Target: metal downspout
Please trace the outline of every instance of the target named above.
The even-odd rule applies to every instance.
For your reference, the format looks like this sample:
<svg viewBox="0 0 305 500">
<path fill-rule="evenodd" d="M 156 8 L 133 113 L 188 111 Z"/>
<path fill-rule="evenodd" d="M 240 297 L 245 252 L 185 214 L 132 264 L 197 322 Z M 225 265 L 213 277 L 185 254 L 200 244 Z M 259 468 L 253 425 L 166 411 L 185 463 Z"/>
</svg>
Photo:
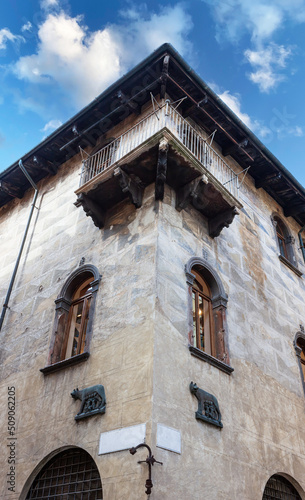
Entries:
<svg viewBox="0 0 305 500">
<path fill-rule="evenodd" d="M 301 234 L 305 229 L 305 224 L 300 230 L 298 233 L 299 240 L 300 244 L 300 248 L 302 252 L 304 263 L 305 261 L 305 249 L 303 240 Z"/>
<path fill-rule="evenodd" d="M 23 165 L 22 160 L 19 160 L 19 166 L 22 171 L 34 189 L 35 191 L 28 220 L 19 252 L 11 279 L 5 300 L 3 305 L 2 312 L 0 320 L 0 331 L 1 331 L 6 312 L 8 308 L 8 305 L 13 286 L 19 265 L 22 253 L 27 236 L 36 201 L 38 194 L 38 189 L 36 185 L 28 173 Z"/>
</svg>

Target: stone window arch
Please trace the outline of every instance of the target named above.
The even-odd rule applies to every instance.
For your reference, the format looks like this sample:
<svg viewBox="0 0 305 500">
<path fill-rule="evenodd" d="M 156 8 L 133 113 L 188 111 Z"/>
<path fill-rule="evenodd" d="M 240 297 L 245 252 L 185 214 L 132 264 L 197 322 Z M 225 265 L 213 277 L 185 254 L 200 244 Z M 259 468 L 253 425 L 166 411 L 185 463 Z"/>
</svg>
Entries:
<svg viewBox="0 0 305 500">
<path fill-rule="evenodd" d="M 35 478 L 25 496 L 25 500 L 31 500 L 60 499 L 76 498 L 79 500 L 102 500 L 103 498 L 101 478 L 97 467 L 92 457 L 84 450 L 80 448 L 70 448 L 55 455 L 45 464 Z"/>
<path fill-rule="evenodd" d="M 300 331 L 297 332 L 295 336 L 294 342 L 294 346 L 296 353 L 298 361 L 300 372 L 304 393 L 305 395 L 305 333 L 304 326 L 300 324 Z"/>
<path fill-rule="evenodd" d="M 227 373 L 231 373 L 233 369 L 230 365 L 229 357 L 228 338 L 226 319 L 226 314 L 228 298 L 223 286 L 221 279 L 215 270 L 206 260 L 196 257 L 192 257 L 185 266 L 186 279 L 188 286 L 188 322 L 189 326 L 188 330 L 189 348 L 192 355 L 200 358 L 221 369 Z"/>
<path fill-rule="evenodd" d="M 85 360 L 89 357 L 89 351 L 92 334 L 92 329 L 96 299 L 96 295 L 101 277 L 96 267 L 92 265 L 82 265 L 70 275 L 64 284 L 57 299 L 55 301 L 55 318 L 52 335 L 47 366 L 40 370 L 45 374 Z"/>
<path fill-rule="evenodd" d="M 302 500 L 301 497 L 296 489 L 289 480 L 280 475 L 276 474 L 271 476 L 266 484 L 263 495 L 262 500 Z"/>
</svg>

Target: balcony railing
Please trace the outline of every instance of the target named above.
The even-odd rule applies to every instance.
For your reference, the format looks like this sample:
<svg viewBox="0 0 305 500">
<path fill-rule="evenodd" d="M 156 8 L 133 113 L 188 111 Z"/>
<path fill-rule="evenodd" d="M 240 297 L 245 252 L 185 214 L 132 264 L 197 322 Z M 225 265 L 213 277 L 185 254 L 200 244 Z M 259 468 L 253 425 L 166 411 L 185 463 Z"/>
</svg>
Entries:
<svg viewBox="0 0 305 500">
<path fill-rule="evenodd" d="M 168 102 L 151 113 L 123 134 L 95 154 L 87 157 L 83 162 L 83 167 L 80 182 L 80 187 L 102 172 L 108 169 L 162 129 L 167 128 L 200 163 L 209 172 L 234 196 L 238 198 L 238 179 L 237 175 L 233 170 L 207 142 Z"/>
</svg>

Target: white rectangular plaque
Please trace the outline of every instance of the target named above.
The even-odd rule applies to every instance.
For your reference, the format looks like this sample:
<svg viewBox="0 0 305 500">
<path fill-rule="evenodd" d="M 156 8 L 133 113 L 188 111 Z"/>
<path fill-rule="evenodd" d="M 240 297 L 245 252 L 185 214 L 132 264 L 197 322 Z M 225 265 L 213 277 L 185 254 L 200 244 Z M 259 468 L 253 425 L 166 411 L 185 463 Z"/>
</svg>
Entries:
<svg viewBox="0 0 305 500">
<path fill-rule="evenodd" d="M 157 424 L 157 447 L 165 449 L 181 454 L 181 435 L 180 431 L 170 428 L 162 424 Z"/>
<path fill-rule="evenodd" d="M 101 433 L 100 437 L 99 446 L 99 455 L 105 454 L 128 449 L 136 446 L 141 443 L 145 442 L 146 428 L 146 424 L 139 424 L 141 425 L 132 426 L 114 430 L 112 431 Z"/>
</svg>

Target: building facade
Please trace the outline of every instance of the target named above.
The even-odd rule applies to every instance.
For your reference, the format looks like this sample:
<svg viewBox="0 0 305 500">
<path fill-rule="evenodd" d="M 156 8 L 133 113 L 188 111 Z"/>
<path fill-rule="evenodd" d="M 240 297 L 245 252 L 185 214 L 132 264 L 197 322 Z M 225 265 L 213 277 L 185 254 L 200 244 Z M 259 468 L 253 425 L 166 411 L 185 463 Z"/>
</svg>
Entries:
<svg viewBox="0 0 305 500">
<path fill-rule="evenodd" d="M 0 498 L 7 499 L 145 499 L 188 499 L 235 500 L 305 499 L 304 392 L 305 353 L 304 310 L 305 291 L 304 278 L 305 190 L 188 66 L 170 45 L 164 45 L 11 167 L 0 175 L 0 220 L 2 264 L 0 269 L 1 319 L 1 458 L 4 475 Z"/>
</svg>

